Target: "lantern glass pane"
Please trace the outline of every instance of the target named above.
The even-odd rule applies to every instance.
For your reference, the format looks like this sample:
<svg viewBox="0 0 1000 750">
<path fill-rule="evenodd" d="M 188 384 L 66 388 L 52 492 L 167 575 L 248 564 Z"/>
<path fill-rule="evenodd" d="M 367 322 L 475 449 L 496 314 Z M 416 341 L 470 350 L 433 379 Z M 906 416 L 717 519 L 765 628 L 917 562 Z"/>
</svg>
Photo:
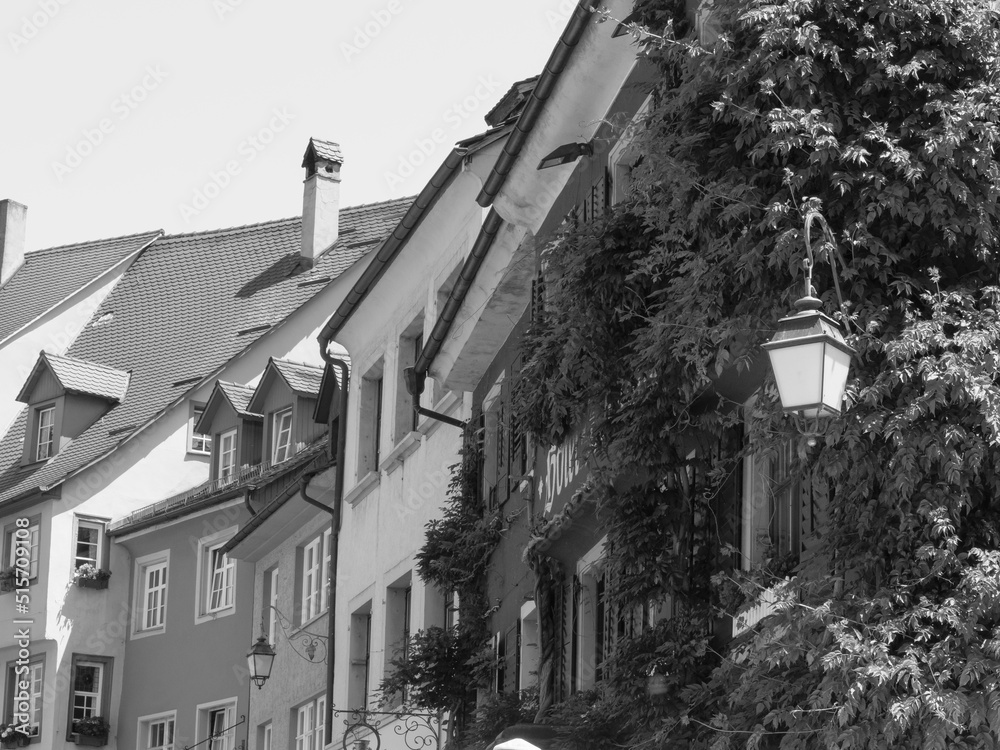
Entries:
<svg viewBox="0 0 1000 750">
<path fill-rule="evenodd" d="M 823 404 L 835 414 L 840 414 L 842 401 L 849 372 L 851 354 L 831 345 L 826 345 L 825 350 L 825 355 L 823 385 Z"/>
<path fill-rule="evenodd" d="M 815 407 L 821 400 L 824 369 L 823 355 L 825 346 L 822 341 L 808 343 L 769 349 L 768 353 L 782 405 L 785 410 L 796 410 L 806 406 Z"/>
</svg>

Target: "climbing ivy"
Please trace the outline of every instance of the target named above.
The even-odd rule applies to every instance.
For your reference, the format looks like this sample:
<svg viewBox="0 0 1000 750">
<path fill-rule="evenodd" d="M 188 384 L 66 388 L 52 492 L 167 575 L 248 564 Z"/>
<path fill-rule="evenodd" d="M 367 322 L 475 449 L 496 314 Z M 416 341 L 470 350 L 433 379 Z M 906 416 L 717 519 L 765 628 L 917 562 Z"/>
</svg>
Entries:
<svg viewBox="0 0 1000 750">
<path fill-rule="evenodd" d="M 539 438 L 557 443 L 574 423 L 590 422 L 592 460 L 609 538 L 609 564 L 626 576 L 622 606 L 670 596 L 687 627 L 646 633 L 622 651 L 674 678 L 665 702 L 626 680 L 637 664 L 614 664 L 601 690 L 554 718 L 624 746 L 913 748 L 994 747 L 1000 734 L 1000 507 L 1000 326 L 997 255 L 1000 124 L 1000 38 L 996 11 L 983 0 L 738 0 L 714 5 L 720 36 L 711 50 L 692 55 L 689 45 L 649 44 L 644 54 L 660 73 L 644 137 L 634 199 L 593 224 L 570 229 L 547 252 L 546 310 L 529 333 L 518 412 Z M 733 439 L 741 411 L 712 386 L 730 372 L 752 378 L 762 343 L 802 291 L 803 220 L 812 209 L 820 211 L 833 230 L 854 359 L 847 408 L 798 464 L 831 484 L 828 530 L 811 560 L 797 572 L 792 602 L 755 634 L 719 652 L 704 640 L 725 576 L 705 581 L 700 560 L 723 560 L 724 543 L 711 524 L 721 488 L 733 481 L 741 451 Z M 776 442 L 794 434 L 765 378 L 750 430 Z M 639 23 L 684 34 L 682 2 L 641 0 Z M 826 262 L 814 279 L 828 311 L 841 309 Z M 612 478 L 637 477 L 625 491 Z"/>
<path fill-rule="evenodd" d="M 380 686 L 384 702 L 390 702 L 405 691 L 410 704 L 424 708 L 450 712 L 450 737 L 459 743 L 476 707 L 476 689 L 487 684 L 494 667 L 487 620 L 486 576 L 491 555 L 500 539 L 500 518 L 486 516 L 480 485 L 481 448 L 473 427 L 466 430 L 460 463 L 451 467 L 452 477 L 441 517 L 427 522 L 425 543 L 417 554 L 417 570 L 422 579 L 448 595 L 458 594 L 457 624 L 424 629 L 411 636 L 406 654 L 398 654 L 390 659 L 391 672 Z"/>
</svg>

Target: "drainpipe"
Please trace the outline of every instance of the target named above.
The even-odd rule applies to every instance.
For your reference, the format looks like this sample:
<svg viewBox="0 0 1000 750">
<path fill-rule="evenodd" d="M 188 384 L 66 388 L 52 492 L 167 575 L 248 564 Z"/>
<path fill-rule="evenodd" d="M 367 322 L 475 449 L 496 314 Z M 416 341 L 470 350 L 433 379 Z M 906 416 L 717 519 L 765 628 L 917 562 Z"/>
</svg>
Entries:
<svg viewBox="0 0 1000 750">
<path fill-rule="evenodd" d="M 496 210 L 491 208 L 447 301 L 413 367 L 404 369 L 404 379 L 408 391 L 413 397 L 413 408 L 417 413 L 461 428 L 466 427 L 464 422 L 419 406 L 420 395 L 423 391 L 428 370 L 444 342 L 486 256 L 504 222 L 502 218 Z"/>
<path fill-rule="evenodd" d="M 340 400 L 336 456 L 336 470 L 332 508 L 309 496 L 307 492 L 309 481 L 320 471 L 312 471 L 300 477 L 300 492 L 305 501 L 330 514 L 332 526 L 330 558 L 328 576 L 330 589 L 328 609 L 326 704 L 325 708 L 326 746 L 332 742 L 333 722 L 333 691 L 335 667 L 335 622 L 339 541 L 339 533 L 341 526 L 341 511 L 344 482 L 344 471 L 346 444 L 348 387 L 349 373 L 346 363 L 339 359 L 332 357 L 326 350 L 326 342 L 321 340 L 321 354 L 327 363 L 340 370 L 341 378 Z"/>
</svg>

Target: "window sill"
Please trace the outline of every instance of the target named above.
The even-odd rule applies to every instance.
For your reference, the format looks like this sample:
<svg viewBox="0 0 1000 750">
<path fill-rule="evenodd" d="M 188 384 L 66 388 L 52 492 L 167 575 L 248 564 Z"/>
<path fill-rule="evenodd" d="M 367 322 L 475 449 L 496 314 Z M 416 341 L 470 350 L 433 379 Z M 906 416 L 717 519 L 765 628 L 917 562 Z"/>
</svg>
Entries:
<svg viewBox="0 0 1000 750">
<path fill-rule="evenodd" d="M 130 640 L 136 640 L 148 637 L 166 634 L 165 633 L 165 627 L 161 627 L 152 629 L 137 631 L 133 631 L 130 637 Z"/>
<path fill-rule="evenodd" d="M 293 630 L 291 636 L 294 640 L 300 633 L 307 632 L 306 629 L 325 617 L 328 613 L 328 609 L 324 609 L 320 613 L 300 624 L 293 626 Z"/>
<path fill-rule="evenodd" d="M 205 451 L 192 449 L 188 448 L 186 452 L 187 454 L 192 455 L 204 457 L 211 457 L 211 451 Z"/>
<path fill-rule="evenodd" d="M 345 495 L 344 500 L 352 506 L 354 506 L 364 498 L 375 486 L 379 484 L 381 475 L 380 471 L 371 471 L 360 479 L 350 491 Z"/>
<path fill-rule="evenodd" d="M 235 614 L 235 605 L 211 613 L 199 614 L 195 616 L 195 624 L 197 625 L 212 621 Z"/>
<path fill-rule="evenodd" d="M 411 431 L 406 434 L 397 444 L 381 463 L 379 470 L 387 473 L 400 464 L 420 446 L 423 435 L 418 431 Z"/>
</svg>

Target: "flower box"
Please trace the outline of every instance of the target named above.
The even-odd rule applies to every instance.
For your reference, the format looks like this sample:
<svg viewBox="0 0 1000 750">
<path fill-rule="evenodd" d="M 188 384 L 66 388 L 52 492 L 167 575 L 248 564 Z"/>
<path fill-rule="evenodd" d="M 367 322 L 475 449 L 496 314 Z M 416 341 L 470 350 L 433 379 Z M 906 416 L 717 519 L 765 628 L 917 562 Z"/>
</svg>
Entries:
<svg viewBox="0 0 1000 750">
<path fill-rule="evenodd" d="M 108 736 L 107 734 L 101 735 L 87 735 L 77 734 L 74 742 L 78 745 L 99 746 L 103 746 L 107 744 Z"/>
<path fill-rule="evenodd" d="M 108 587 L 108 580 L 111 576 L 111 572 L 106 570 L 100 569 L 89 563 L 85 563 L 76 569 L 75 578 L 76 583 L 80 588 L 105 589 Z"/>
<path fill-rule="evenodd" d="M 27 735 L 20 732 L 16 732 L 3 738 L 0 742 L 4 748 L 23 747 L 28 745 L 30 741 L 30 737 Z"/>
<path fill-rule="evenodd" d="M 80 588 L 101 589 L 108 589 L 108 579 L 82 578 L 83 577 L 77 579 L 77 584 Z"/>
</svg>

